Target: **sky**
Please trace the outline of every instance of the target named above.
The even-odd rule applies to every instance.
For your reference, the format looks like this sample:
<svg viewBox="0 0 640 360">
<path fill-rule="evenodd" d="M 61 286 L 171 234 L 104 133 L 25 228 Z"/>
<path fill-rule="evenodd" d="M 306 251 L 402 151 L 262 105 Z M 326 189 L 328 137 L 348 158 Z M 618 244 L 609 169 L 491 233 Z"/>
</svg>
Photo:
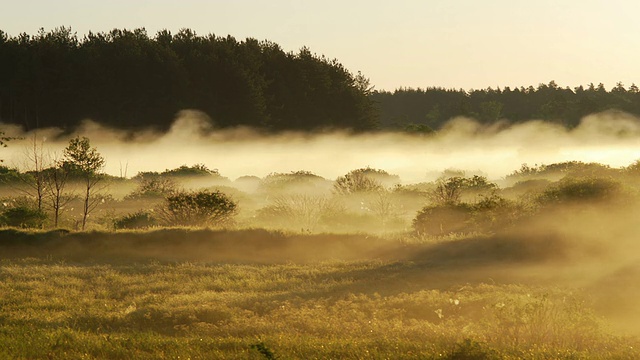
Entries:
<svg viewBox="0 0 640 360">
<path fill-rule="evenodd" d="M 361 71 L 378 90 L 394 90 L 401 87 L 424 88 L 433 86 L 466 90 L 484 88 L 533 86 L 553 80 L 561 87 L 603 83 L 608 90 L 621 82 L 627 87 L 633 83 L 640 85 L 640 21 L 636 18 L 640 11 L 640 2 L 631 0 L 484 0 L 348 0 L 209 0 L 111 0 L 107 1 L 69 0 L 0 0 L 0 29 L 12 36 L 22 33 L 35 34 L 41 27 L 48 30 L 61 26 L 71 27 L 80 38 L 89 31 L 98 32 L 114 29 L 132 29 L 144 27 L 151 37 L 159 30 L 166 29 L 174 33 L 183 28 L 193 29 L 198 35 L 231 35 L 240 41 L 248 37 L 276 42 L 286 51 L 297 51 L 305 45 L 314 53 L 336 59 L 352 72 Z"/>
</svg>

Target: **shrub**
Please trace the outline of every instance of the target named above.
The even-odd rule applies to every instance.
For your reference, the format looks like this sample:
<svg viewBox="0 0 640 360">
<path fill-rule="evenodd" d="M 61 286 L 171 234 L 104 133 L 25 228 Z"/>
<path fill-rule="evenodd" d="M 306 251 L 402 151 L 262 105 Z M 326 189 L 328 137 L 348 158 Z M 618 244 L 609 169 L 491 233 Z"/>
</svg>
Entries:
<svg viewBox="0 0 640 360">
<path fill-rule="evenodd" d="M 568 204 L 582 202 L 611 200 L 615 195 L 620 194 L 622 187 L 620 183 L 611 179 L 603 178 L 566 178 L 551 186 L 538 197 L 538 202 L 542 204 Z"/>
<path fill-rule="evenodd" d="M 114 221 L 114 229 L 140 229 L 152 227 L 157 225 L 157 220 L 148 212 L 143 211 L 139 211 L 134 213 L 128 214 L 119 218 Z"/>
<path fill-rule="evenodd" d="M 472 213 L 471 230 L 483 232 L 500 230 L 515 223 L 520 218 L 528 214 L 528 212 L 522 204 L 511 201 L 499 196 L 494 193 L 488 196 L 483 196 L 482 199 L 471 206 Z"/>
<path fill-rule="evenodd" d="M 299 190 L 304 191 L 310 191 L 318 188 L 327 181 L 322 177 L 308 171 L 300 170 L 302 171 L 298 171 L 287 173 L 271 173 L 259 182 L 259 189 L 264 192 L 274 192 L 285 190 L 290 190 L 295 191 Z"/>
<path fill-rule="evenodd" d="M 196 164 L 191 166 L 183 165 L 174 169 L 167 169 L 161 173 L 150 171 L 152 172 L 140 172 L 132 178 L 135 180 L 156 178 L 160 177 L 167 178 L 181 178 L 204 177 L 212 177 L 222 179 L 227 179 L 220 175 L 218 169 L 210 169 L 203 164 Z"/>
<path fill-rule="evenodd" d="M 521 168 L 506 176 L 506 181 L 513 182 L 535 179 L 539 179 L 560 180 L 566 176 L 577 177 L 593 177 L 614 176 L 619 173 L 619 169 L 611 169 L 609 166 L 597 163 L 586 163 L 579 161 L 568 161 L 566 162 L 556 163 L 548 165 L 536 165 L 531 167 L 526 164 L 522 164 Z"/>
<path fill-rule="evenodd" d="M 446 178 L 441 178 L 436 182 L 436 186 L 429 195 L 430 200 L 434 203 L 439 205 L 456 204 L 461 201 L 463 193 L 470 195 L 477 195 L 484 194 L 495 191 L 497 189 L 497 185 L 490 182 L 483 176 L 473 175 L 475 176 L 469 178 L 458 176 Z"/>
<path fill-rule="evenodd" d="M 221 176 L 216 168 L 212 170 L 208 168 L 203 164 L 196 164 L 192 166 L 183 165 L 177 168 L 170 170 L 166 170 L 159 175 L 166 176 L 184 177 L 203 176 Z"/>
<path fill-rule="evenodd" d="M 219 191 L 213 191 L 204 190 L 195 192 L 179 192 L 169 195 L 165 200 L 164 204 L 158 207 L 156 213 L 161 223 L 168 226 L 221 226 L 230 223 L 237 211 L 237 204 L 230 197 Z"/>
<path fill-rule="evenodd" d="M 338 204 L 326 197 L 301 194 L 291 194 L 293 195 L 280 196 L 273 199 L 270 204 L 257 211 L 257 220 L 263 222 L 272 226 L 276 226 L 288 229 L 302 229 L 310 231 L 315 229 L 319 223 L 335 214 L 343 211 Z"/>
<path fill-rule="evenodd" d="M 139 184 L 136 190 L 135 190 L 130 194 L 126 196 L 126 199 L 160 198 L 165 197 L 177 192 L 178 186 L 174 180 L 165 178 L 153 177 L 149 178 L 144 178 Z"/>
<path fill-rule="evenodd" d="M 384 190 L 387 187 L 394 186 L 400 182 L 399 176 L 390 174 L 383 170 L 367 167 L 353 170 L 343 176 L 337 178 L 334 184 L 334 192 L 342 195 L 365 192 L 372 192 Z"/>
<path fill-rule="evenodd" d="M 12 184 L 24 181 L 25 175 L 20 173 L 17 169 L 13 169 L 3 165 L 0 165 L 0 184 Z"/>
<path fill-rule="evenodd" d="M 436 205 L 428 206 L 419 211 L 416 217 L 413 221 L 413 227 L 416 232 L 421 235 L 444 235 L 452 233 L 462 232 L 468 230 L 468 224 L 472 217 L 472 207 L 464 203 L 453 204 Z"/>
<path fill-rule="evenodd" d="M 3 212 L 0 220 L 5 226 L 9 226 L 23 228 L 42 228 L 48 216 L 43 211 L 25 206 L 17 206 L 8 209 Z"/>
</svg>

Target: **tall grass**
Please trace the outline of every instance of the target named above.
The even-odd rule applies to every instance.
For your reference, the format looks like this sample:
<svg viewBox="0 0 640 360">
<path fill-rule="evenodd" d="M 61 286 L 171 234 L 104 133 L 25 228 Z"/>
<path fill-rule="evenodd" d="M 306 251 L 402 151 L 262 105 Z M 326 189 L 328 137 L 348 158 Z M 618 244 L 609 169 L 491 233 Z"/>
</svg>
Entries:
<svg viewBox="0 0 640 360">
<path fill-rule="evenodd" d="M 581 359 L 638 358 L 639 339 L 616 336 L 608 332 L 603 320 L 593 313 L 588 296 L 577 289 L 542 286 L 477 282 L 465 283 L 412 262 L 366 261 L 331 261 L 302 264 L 257 264 L 156 261 L 107 263 L 103 262 L 69 262 L 48 259 L 24 258 L 2 260 L 0 264 L 0 358 L 169 359 L 264 359 L 267 355 L 282 359 L 359 358 L 428 359 L 432 358 Z"/>
</svg>

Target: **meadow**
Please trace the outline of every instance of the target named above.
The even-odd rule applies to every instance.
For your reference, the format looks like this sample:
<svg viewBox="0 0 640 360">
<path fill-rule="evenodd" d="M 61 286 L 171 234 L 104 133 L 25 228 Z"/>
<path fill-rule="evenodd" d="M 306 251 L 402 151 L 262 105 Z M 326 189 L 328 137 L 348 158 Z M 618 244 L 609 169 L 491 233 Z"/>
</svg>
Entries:
<svg viewBox="0 0 640 360">
<path fill-rule="evenodd" d="M 377 169 L 359 169 L 333 182 L 303 171 L 211 185 L 205 194 L 226 194 L 240 206 L 231 220 L 218 227 L 211 224 L 167 226 L 159 216 L 163 202 L 172 199 L 176 185 L 157 173 L 150 179 L 119 180 L 92 214 L 86 231 L 74 229 L 79 215 L 69 208 L 57 229 L 48 219 L 11 209 L 28 209 L 28 197 L 5 199 L 4 221 L 22 219 L 22 226 L 5 226 L 0 232 L 0 359 L 537 359 L 640 359 L 639 316 L 635 302 L 640 294 L 640 263 L 636 257 L 639 205 L 637 162 L 624 169 L 574 162 L 533 168 L 524 166 L 497 185 L 480 176 L 451 172 L 432 183 L 398 185 L 384 183 L 398 178 Z M 182 186 L 200 190 L 207 181 L 221 181 L 218 174 L 209 172 L 204 177 L 172 178 Z"/>
<path fill-rule="evenodd" d="M 556 245 L 540 241 L 525 246 L 531 239 L 488 237 L 455 237 L 428 242 L 360 235 L 296 235 L 260 230 L 230 231 L 174 229 L 166 230 L 108 233 L 77 233 L 5 230 L 1 232 L 3 259 L 0 264 L 1 294 L 0 357 L 16 359 L 66 358 L 73 359 L 265 359 L 559 359 L 638 358 L 640 340 L 612 327 L 604 314 L 602 299 L 592 296 L 604 288 L 579 286 L 582 272 L 565 256 L 557 257 Z"/>
</svg>

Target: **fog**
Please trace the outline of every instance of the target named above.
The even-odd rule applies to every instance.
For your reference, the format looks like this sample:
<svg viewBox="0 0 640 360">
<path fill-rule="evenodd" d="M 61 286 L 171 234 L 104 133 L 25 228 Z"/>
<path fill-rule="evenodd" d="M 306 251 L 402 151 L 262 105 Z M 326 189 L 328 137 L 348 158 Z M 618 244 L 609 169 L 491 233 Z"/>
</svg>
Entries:
<svg viewBox="0 0 640 360">
<path fill-rule="evenodd" d="M 14 126 L 1 126 L 7 135 L 23 138 L 11 141 L 0 153 L 5 165 L 23 168 L 25 149 L 36 138 L 48 153 L 60 154 L 71 137 L 78 135 L 89 137 L 92 145 L 106 158 L 106 172 L 112 175 L 131 177 L 141 171 L 157 171 L 201 163 L 231 179 L 246 175 L 264 176 L 270 173 L 308 170 L 328 179 L 333 179 L 353 169 L 369 166 L 399 175 L 405 184 L 433 180 L 446 168 L 482 173 L 492 180 L 498 180 L 524 164 L 548 164 L 566 161 L 596 162 L 614 167 L 624 167 L 640 157 L 640 119 L 625 113 L 612 111 L 586 116 L 577 128 L 569 130 L 559 125 L 535 120 L 511 125 L 505 122 L 483 127 L 472 119 L 462 118 L 453 119 L 435 135 L 423 136 L 387 132 L 366 134 L 353 134 L 342 131 L 329 131 L 312 134 L 295 132 L 267 135 L 247 128 L 215 129 L 206 114 L 192 110 L 179 112 L 171 129 L 166 134 L 147 131 L 134 133 L 106 128 L 88 119 L 72 134 L 64 134 L 58 129 L 41 129 L 27 133 Z"/>
<path fill-rule="evenodd" d="M 157 171 L 201 163 L 232 180 L 245 175 L 265 176 L 270 173 L 308 170 L 327 179 L 334 179 L 354 169 L 370 166 L 399 175 L 404 184 L 435 180 L 445 169 L 457 169 L 486 175 L 490 180 L 498 181 L 524 164 L 550 164 L 568 161 L 595 162 L 617 168 L 627 166 L 640 158 L 640 119 L 625 113 L 612 111 L 586 116 L 576 128 L 570 130 L 556 124 L 534 120 L 519 124 L 500 123 L 485 127 L 468 118 L 455 118 L 436 134 L 423 136 L 388 132 L 363 134 L 354 134 L 343 131 L 267 134 L 247 128 L 215 129 L 207 116 L 197 111 L 182 111 L 167 134 L 150 131 L 133 133 L 105 128 L 89 120 L 73 133 L 64 135 L 60 129 L 43 129 L 26 133 L 17 127 L 2 127 L 6 135 L 23 138 L 13 141 L 0 153 L 6 164 L 24 169 L 26 151 L 34 139 L 42 142 L 46 153 L 59 156 L 72 136 L 87 136 L 107 161 L 106 173 L 131 177 L 142 171 Z M 585 289 L 593 295 L 594 307 L 601 313 L 607 315 L 619 330 L 639 333 L 640 314 L 634 301 L 640 294 L 637 276 L 640 272 L 640 248 L 638 241 L 640 208 L 637 195 L 616 189 L 595 201 L 542 205 L 533 216 L 523 208 L 513 208 L 522 213 L 521 219 L 507 229 L 500 229 L 485 236 L 469 235 L 456 241 L 441 241 L 428 244 L 373 245 L 367 237 L 356 245 L 341 240 L 332 246 L 316 233 L 318 248 L 287 238 L 271 243 L 257 241 L 257 249 L 251 242 L 241 251 L 232 246 L 219 245 L 230 252 L 196 248 L 193 253 L 211 260 L 210 256 L 225 256 L 222 262 L 236 256 L 244 261 L 256 261 L 242 258 L 255 249 L 255 257 L 267 262 L 265 247 L 271 247 L 278 260 L 293 261 L 324 256 L 318 249 L 324 249 L 331 257 L 349 260 L 372 256 L 363 249 L 376 253 L 375 257 L 393 260 L 411 260 L 418 278 L 426 282 L 440 274 L 446 285 L 473 282 L 535 283 Z M 411 230 L 411 221 L 427 200 L 411 194 L 406 199 L 400 194 L 395 199 L 358 197 L 354 206 L 337 209 L 334 221 L 354 221 L 353 232 L 372 232 L 373 224 L 383 222 L 388 213 L 365 220 L 361 215 L 380 205 L 387 205 L 394 201 L 405 201 L 397 215 L 402 221 L 396 228 L 408 234 Z M 249 227 L 265 225 L 256 221 L 255 213 L 268 204 L 265 198 L 249 200 L 240 197 L 243 219 Z M 285 219 L 287 225 L 311 232 L 307 223 L 300 226 L 291 215 Z M 153 254 L 175 255 L 175 251 L 157 248 Z M 301 206 L 316 198 L 294 198 Z M 336 232 L 337 227 L 330 227 L 324 232 Z M 497 212 L 496 219 L 510 214 Z M 637 179 L 630 188 L 638 189 Z"/>
</svg>

